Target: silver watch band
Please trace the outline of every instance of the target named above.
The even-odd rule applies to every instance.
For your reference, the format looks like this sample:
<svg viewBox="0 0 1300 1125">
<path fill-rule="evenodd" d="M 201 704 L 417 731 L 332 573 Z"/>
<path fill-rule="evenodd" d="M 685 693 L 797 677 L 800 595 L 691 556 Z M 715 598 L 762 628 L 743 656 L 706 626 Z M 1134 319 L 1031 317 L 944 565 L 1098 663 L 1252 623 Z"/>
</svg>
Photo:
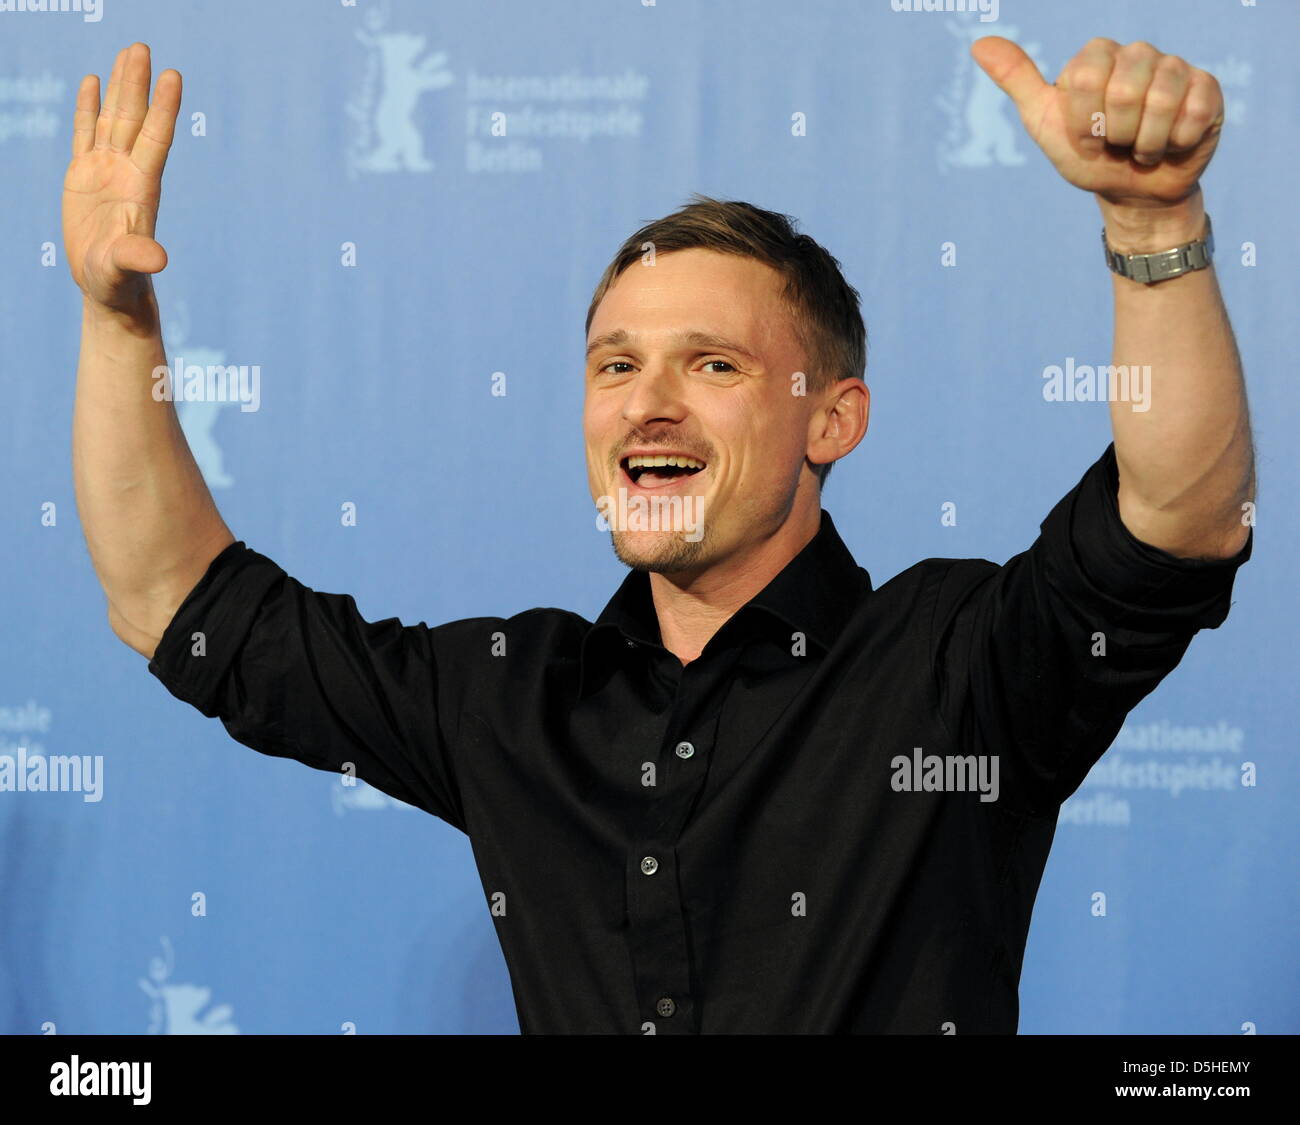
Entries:
<svg viewBox="0 0 1300 1125">
<path fill-rule="evenodd" d="M 1211 263 L 1214 249 L 1211 219 L 1207 212 L 1205 234 L 1201 238 L 1164 251 L 1126 255 L 1112 250 L 1107 242 L 1104 226 L 1101 237 L 1108 268 L 1121 276 L 1143 283 L 1154 283 L 1207 267 Z"/>
</svg>

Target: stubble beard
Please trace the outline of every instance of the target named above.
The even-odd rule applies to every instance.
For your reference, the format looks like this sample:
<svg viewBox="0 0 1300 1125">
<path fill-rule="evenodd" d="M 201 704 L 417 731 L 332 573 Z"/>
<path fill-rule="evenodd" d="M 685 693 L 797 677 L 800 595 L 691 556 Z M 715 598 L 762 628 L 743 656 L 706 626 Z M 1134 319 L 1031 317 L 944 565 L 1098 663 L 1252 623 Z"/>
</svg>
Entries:
<svg viewBox="0 0 1300 1125">
<path fill-rule="evenodd" d="M 611 533 L 613 550 L 622 563 L 635 570 L 668 574 L 695 569 L 704 561 L 706 554 L 705 541 L 703 535 L 696 541 L 686 540 L 683 532 L 663 532 L 654 534 L 652 543 L 645 532 L 633 533 L 616 531 Z"/>
</svg>

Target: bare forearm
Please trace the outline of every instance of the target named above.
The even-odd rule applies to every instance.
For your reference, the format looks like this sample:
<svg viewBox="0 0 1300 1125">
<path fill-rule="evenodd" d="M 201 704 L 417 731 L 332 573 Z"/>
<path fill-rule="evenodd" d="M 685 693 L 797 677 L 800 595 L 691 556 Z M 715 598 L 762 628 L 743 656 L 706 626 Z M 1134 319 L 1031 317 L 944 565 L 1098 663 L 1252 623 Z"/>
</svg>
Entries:
<svg viewBox="0 0 1300 1125">
<path fill-rule="evenodd" d="M 1141 388 L 1142 400 L 1131 392 L 1127 401 L 1112 398 L 1111 414 L 1120 479 L 1119 508 L 1126 525 L 1141 540 L 1183 557 L 1223 557 L 1237 553 L 1247 537 L 1242 505 L 1254 497 L 1253 452 L 1244 379 L 1232 329 L 1212 265 L 1150 286 L 1113 275 L 1114 323 L 1113 365 L 1130 369 L 1130 390 Z M 1124 253 L 1160 251 L 1203 236 L 1204 209 L 1200 190 L 1176 207 L 1138 211 L 1101 204 L 1109 244 Z"/>
<path fill-rule="evenodd" d="M 216 554 L 234 539 L 217 510 L 185 440 L 172 401 L 155 399 L 153 371 L 166 363 L 153 292 L 133 316 L 111 312 L 86 299 L 83 303 L 82 336 L 73 419 L 73 469 L 78 511 L 95 570 L 108 598 L 112 627 L 124 641 L 149 656 L 184 595 L 197 583 Z"/>
</svg>

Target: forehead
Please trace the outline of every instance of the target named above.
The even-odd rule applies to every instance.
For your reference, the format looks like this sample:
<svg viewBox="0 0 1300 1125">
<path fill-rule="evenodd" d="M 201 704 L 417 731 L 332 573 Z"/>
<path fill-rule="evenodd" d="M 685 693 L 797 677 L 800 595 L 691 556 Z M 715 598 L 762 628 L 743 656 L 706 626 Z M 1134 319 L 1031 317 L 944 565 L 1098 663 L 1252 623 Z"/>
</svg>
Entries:
<svg viewBox="0 0 1300 1125">
<path fill-rule="evenodd" d="M 638 261 L 625 269 L 605 294 L 593 315 L 588 340 L 620 328 L 642 335 L 675 331 L 685 326 L 746 337 L 747 344 L 758 347 L 782 346 L 791 325 L 781 296 L 784 280 L 776 270 L 755 259 L 698 248 L 656 255 L 653 267 Z"/>
</svg>

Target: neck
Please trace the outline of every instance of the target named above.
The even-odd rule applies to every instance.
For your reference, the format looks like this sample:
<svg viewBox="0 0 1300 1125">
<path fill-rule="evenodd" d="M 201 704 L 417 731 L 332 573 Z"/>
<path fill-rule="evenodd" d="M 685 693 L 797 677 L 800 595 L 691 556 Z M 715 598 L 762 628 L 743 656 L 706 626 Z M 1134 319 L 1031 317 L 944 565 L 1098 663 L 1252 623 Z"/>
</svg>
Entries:
<svg viewBox="0 0 1300 1125">
<path fill-rule="evenodd" d="M 686 665 L 697 658 L 720 627 L 774 579 L 818 533 L 820 526 L 820 503 L 797 516 L 793 513 L 772 535 L 747 543 L 724 559 L 686 577 L 653 572 L 648 576 L 663 645 Z"/>
</svg>

